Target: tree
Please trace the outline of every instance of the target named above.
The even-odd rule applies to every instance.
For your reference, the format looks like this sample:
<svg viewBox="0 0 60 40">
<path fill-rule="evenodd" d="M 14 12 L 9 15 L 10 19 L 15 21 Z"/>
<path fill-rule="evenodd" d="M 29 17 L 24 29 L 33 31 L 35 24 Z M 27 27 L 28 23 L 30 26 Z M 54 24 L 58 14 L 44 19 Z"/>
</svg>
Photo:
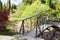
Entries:
<svg viewBox="0 0 60 40">
<path fill-rule="evenodd" d="M 31 4 L 36 0 L 24 0 L 22 1 L 26 4 Z"/>
<path fill-rule="evenodd" d="M 52 0 L 46 0 L 46 6 L 47 4 L 50 8 L 55 9 L 57 8 L 55 6 L 52 2 Z"/>
<path fill-rule="evenodd" d="M 8 11 L 10 12 L 11 3 L 10 0 L 6 1 L 8 2 Z"/>
<path fill-rule="evenodd" d="M 46 0 L 46 5 L 50 6 L 51 4 L 51 0 Z"/>
<path fill-rule="evenodd" d="M 1 0 L 0 1 L 0 10 L 2 10 L 2 6 L 3 8 Z"/>
<path fill-rule="evenodd" d="M 4 4 L 4 9 L 8 9 L 8 4 L 6 4 L 8 3 Z"/>
<path fill-rule="evenodd" d="M 41 0 L 42 3 L 45 3 L 45 0 Z"/>
<path fill-rule="evenodd" d="M 10 10 L 13 14 L 14 13 L 14 9 L 17 9 L 17 6 L 14 4 L 12 4 Z"/>
</svg>

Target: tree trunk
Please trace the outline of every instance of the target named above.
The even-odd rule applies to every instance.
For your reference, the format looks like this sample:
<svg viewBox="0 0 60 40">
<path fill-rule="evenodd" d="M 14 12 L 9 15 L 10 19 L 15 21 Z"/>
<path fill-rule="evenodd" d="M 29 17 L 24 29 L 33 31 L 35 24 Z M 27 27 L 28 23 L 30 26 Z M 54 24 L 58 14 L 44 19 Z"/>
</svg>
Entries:
<svg viewBox="0 0 60 40">
<path fill-rule="evenodd" d="M 51 0 L 46 0 L 46 5 L 50 6 L 51 4 Z"/>
<path fill-rule="evenodd" d="M 10 12 L 11 3 L 10 0 L 6 1 L 8 2 L 8 11 Z"/>
</svg>

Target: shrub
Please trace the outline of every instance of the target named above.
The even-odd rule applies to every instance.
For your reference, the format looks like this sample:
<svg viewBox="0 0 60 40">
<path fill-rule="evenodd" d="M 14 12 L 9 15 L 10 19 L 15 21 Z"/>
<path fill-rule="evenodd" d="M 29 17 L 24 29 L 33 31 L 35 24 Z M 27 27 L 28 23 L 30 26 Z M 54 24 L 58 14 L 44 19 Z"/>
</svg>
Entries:
<svg viewBox="0 0 60 40">
<path fill-rule="evenodd" d="M 37 14 L 46 12 L 49 8 L 47 5 L 42 4 L 38 4 L 38 5 L 33 4 L 31 5 L 26 5 L 22 11 L 19 11 L 18 15 L 19 13 L 19 17 L 26 18 Z"/>
</svg>

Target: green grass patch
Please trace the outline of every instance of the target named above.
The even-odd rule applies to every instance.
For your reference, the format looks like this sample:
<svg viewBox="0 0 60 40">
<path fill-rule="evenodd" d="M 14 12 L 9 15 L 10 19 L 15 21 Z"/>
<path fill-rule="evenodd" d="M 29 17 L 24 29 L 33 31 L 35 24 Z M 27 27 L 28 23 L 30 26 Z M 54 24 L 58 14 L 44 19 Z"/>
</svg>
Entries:
<svg viewBox="0 0 60 40">
<path fill-rule="evenodd" d="M 11 31 L 11 30 L 8 29 L 4 31 L 0 31 L 0 35 L 15 35 L 16 33 Z"/>
</svg>

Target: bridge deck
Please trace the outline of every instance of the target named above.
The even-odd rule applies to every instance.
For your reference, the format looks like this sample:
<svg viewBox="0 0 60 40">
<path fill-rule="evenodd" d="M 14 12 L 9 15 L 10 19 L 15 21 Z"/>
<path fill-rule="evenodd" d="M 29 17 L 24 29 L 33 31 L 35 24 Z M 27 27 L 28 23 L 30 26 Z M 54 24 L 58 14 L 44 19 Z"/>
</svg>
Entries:
<svg viewBox="0 0 60 40">
<path fill-rule="evenodd" d="M 52 19 L 51 21 L 50 18 L 49 19 L 47 19 L 48 16 L 39 14 L 32 17 L 29 17 L 29 18 L 22 20 L 22 23 L 21 23 L 20 33 L 23 34 L 23 35 L 28 37 L 29 36 L 29 37 L 35 37 L 43 33 L 42 32 L 44 32 L 46 29 L 48 29 L 50 33 L 50 30 L 47 28 L 52 27 L 54 30 L 57 28 L 59 29 L 60 28 L 60 21 L 57 21 L 55 20 L 55 21 Z M 33 25 L 35 29 L 31 29 L 31 28 L 33 28 Z M 26 29 L 26 27 L 28 27 L 27 30 L 25 30 Z M 26 25 L 29 25 L 29 26 L 26 26 Z M 29 33 L 28 31 L 30 31 Z M 29 20 L 27 21 L 27 20 Z M 28 28 L 30 28 L 28 29 Z M 33 30 L 31 31 L 31 30 Z M 29 21 L 29 22 L 28 21 Z M 29 30 L 30 29 L 30 30 Z M 28 32 L 28 33 L 27 33 Z"/>
<path fill-rule="evenodd" d="M 36 38 L 27 36 L 19 35 L 15 35 L 12 37 L 15 37 L 19 39 L 23 39 L 24 40 L 24 39 L 29 40 L 45 40 L 42 38 Z"/>
<path fill-rule="evenodd" d="M 36 32 L 36 28 L 34 29 L 28 33 L 23 36 L 35 37 L 36 35 L 35 36 Z M 47 25 L 42 25 L 40 26 L 41 30 L 42 31 L 46 29 L 48 27 L 52 25 L 49 25 L 45 24 Z M 38 28 L 37 33 L 38 31 L 37 35 L 38 34 L 40 33 Z M 45 27 L 44 28 L 44 29 L 41 28 Z"/>
</svg>

